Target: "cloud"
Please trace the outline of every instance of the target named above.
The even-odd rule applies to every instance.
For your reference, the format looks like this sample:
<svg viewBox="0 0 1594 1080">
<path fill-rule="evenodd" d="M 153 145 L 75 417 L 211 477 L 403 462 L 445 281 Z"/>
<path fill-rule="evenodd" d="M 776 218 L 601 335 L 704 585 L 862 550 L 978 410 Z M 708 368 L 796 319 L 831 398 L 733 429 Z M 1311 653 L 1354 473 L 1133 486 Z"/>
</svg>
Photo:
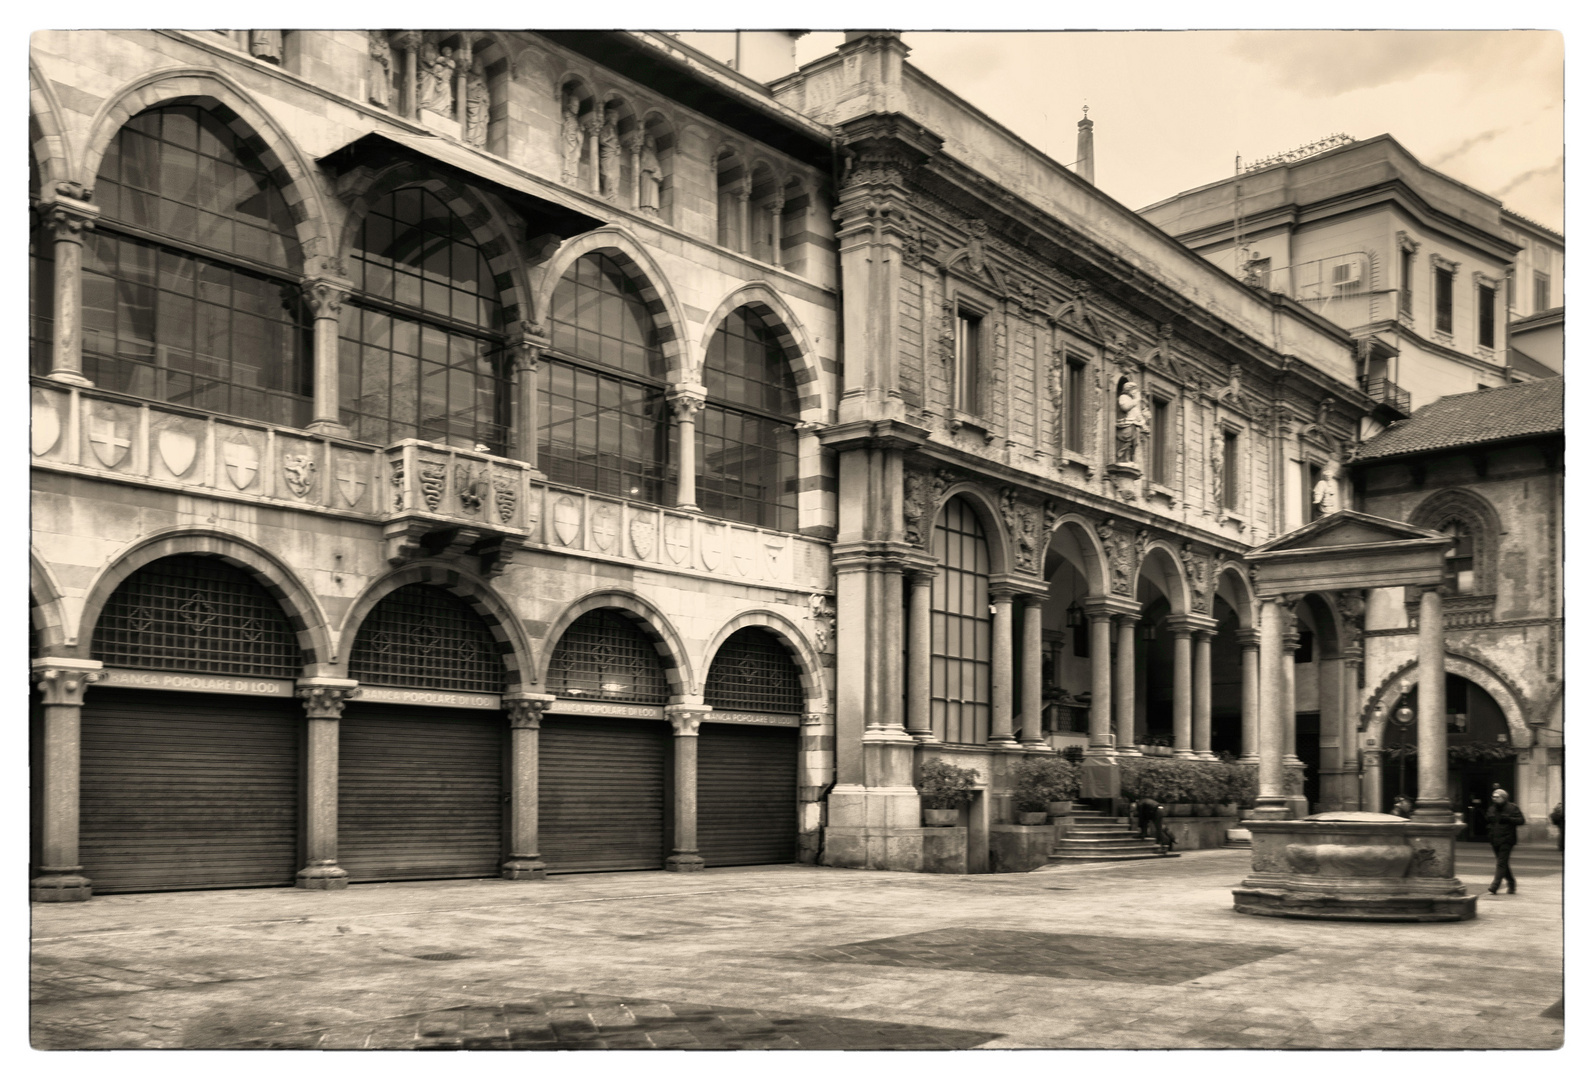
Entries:
<svg viewBox="0 0 1594 1080">
<path fill-rule="evenodd" d="M 1231 49 L 1236 56 L 1272 70 L 1285 85 L 1306 96 L 1330 96 L 1412 80 L 1426 74 L 1461 71 L 1480 78 L 1518 78 L 1524 69 L 1541 71 L 1553 62 L 1557 81 L 1560 77 L 1561 35 L 1551 32 L 1517 31 L 1280 31 L 1235 33 Z"/>
<path fill-rule="evenodd" d="M 1520 173 L 1505 184 L 1495 190 L 1493 194 L 1498 198 L 1503 198 L 1506 194 L 1531 181 L 1542 177 L 1553 178 L 1560 181 L 1564 167 L 1564 155 L 1559 155 L 1553 162 L 1548 165 Z"/>
</svg>

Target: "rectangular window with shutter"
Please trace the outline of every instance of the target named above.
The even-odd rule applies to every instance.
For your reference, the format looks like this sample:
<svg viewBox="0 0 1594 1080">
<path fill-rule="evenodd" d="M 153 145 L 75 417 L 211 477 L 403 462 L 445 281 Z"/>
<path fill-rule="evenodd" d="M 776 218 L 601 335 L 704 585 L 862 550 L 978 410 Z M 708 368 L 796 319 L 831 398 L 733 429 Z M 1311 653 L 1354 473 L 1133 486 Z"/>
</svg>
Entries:
<svg viewBox="0 0 1594 1080">
<path fill-rule="evenodd" d="M 972 415 L 980 415 L 980 336 L 981 320 L 978 316 L 960 309 L 956 318 L 954 408 Z"/>
<path fill-rule="evenodd" d="M 1169 425 L 1170 421 L 1170 406 L 1168 401 L 1153 397 L 1150 418 L 1151 423 L 1149 472 L 1152 483 L 1168 486 L 1171 471 L 1168 464 L 1170 441 Z"/>
<path fill-rule="evenodd" d="M 1551 308 L 1551 299 L 1550 280 L 1547 274 L 1535 272 L 1533 279 L 1533 312 L 1536 313 Z"/>
<path fill-rule="evenodd" d="M 1223 434 L 1222 489 L 1222 508 L 1227 509 L 1237 509 L 1239 499 L 1239 433 L 1231 430 L 1225 430 Z"/>
<path fill-rule="evenodd" d="M 1453 287 L 1454 275 L 1452 271 L 1438 268 L 1435 272 L 1435 331 L 1448 334 L 1453 332 Z"/>
<path fill-rule="evenodd" d="M 1071 358 L 1066 363 L 1065 408 L 1065 445 L 1068 450 L 1082 454 L 1085 449 L 1085 426 L 1086 366 L 1084 362 Z"/>
<path fill-rule="evenodd" d="M 1479 344 L 1492 349 L 1495 344 L 1495 311 L 1496 289 L 1481 284 L 1478 288 L 1478 324 Z"/>
</svg>

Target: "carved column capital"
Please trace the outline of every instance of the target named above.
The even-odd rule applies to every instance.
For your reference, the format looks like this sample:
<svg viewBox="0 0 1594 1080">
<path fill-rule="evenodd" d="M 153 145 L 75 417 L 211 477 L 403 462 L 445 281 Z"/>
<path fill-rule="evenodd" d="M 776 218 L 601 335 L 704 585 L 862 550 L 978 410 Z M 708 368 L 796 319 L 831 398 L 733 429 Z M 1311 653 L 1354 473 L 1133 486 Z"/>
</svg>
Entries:
<svg viewBox="0 0 1594 1080">
<path fill-rule="evenodd" d="M 678 420 L 691 420 L 706 405 L 706 388 L 696 384 L 688 384 L 676 387 L 667 392 L 667 402 Z"/>
<path fill-rule="evenodd" d="M 1261 641 L 1261 631 L 1256 629 L 1243 629 L 1236 632 L 1236 639 L 1242 650 L 1252 650 L 1259 649 Z"/>
<path fill-rule="evenodd" d="M 421 31 L 410 30 L 406 31 L 398 31 L 392 40 L 400 49 L 415 52 L 420 49 L 423 41 L 423 35 Z"/>
<path fill-rule="evenodd" d="M 522 321 L 511 336 L 510 341 L 513 368 L 517 372 L 533 374 L 539 370 L 542 356 L 549 344 L 547 333 L 544 327 L 538 324 Z"/>
<path fill-rule="evenodd" d="M 100 208 L 86 201 L 91 190 L 75 182 L 64 182 L 58 186 L 57 196 L 40 204 L 40 209 L 55 241 L 82 244 L 85 231 L 92 230 L 100 214 Z M 72 196 L 70 191 L 82 192 L 82 198 Z"/>
<path fill-rule="evenodd" d="M 503 706 L 508 714 L 511 728 L 519 730 L 539 730 L 541 719 L 545 712 L 557 699 L 556 695 L 524 693 L 504 695 Z"/>
<path fill-rule="evenodd" d="M 101 662 L 59 658 L 42 658 L 32 661 L 31 680 L 39 686 L 46 706 L 66 705 L 79 707 L 83 704 L 85 692 L 90 684 L 104 680 L 105 675 Z"/>
<path fill-rule="evenodd" d="M 698 735 L 700 725 L 713 710 L 709 707 L 703 705 L 684 704 L 667 706 L 665 710 L 666 717 L 671 722 L 675 736 L 686 737 L 694 737 Z"/>
<path fill-rule="evenodd" d="M 322 277 L 310 279 L 303 283 L 301 293 L 304 300 L 311 309 L 314 319 L 337 319 L 343 303 L 350 295 L 353 289 L 352 283 L 346 280 Z"/>
<path fill-rule="evenodd" d="M 348 700 L 359 695 L 360 690 L 356 680 L 317 678 L 298 681 L 296 694 L 303 704 L 308 719 L 339 719 Z"/>
<path fill-rule="evenodd" d="M 622 147 L 630 154 L 640 154 L 644 144 L 645 134 L 640 130 L 636 130 L 627 134 L 622 140 Z"/>
</svg>

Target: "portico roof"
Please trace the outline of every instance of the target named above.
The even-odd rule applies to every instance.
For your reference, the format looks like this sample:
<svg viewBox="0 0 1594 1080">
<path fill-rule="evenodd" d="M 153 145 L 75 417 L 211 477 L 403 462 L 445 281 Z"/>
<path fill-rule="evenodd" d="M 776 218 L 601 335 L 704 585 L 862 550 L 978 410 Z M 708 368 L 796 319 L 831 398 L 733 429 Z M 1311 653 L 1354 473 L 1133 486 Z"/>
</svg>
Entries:
<svg viewBox="0 0 1594 1080">
<path fill-rule="evenodd" d="M 1263 595 L 1356 588 L 1438 584 L 1442 579 L 1444 553 L 1455 543 L 1451 536 L 1358 511 L 1340 510 L 1253 549 L 1243 557 L 1250 565 L 1258 593 Z"/>
</svg>

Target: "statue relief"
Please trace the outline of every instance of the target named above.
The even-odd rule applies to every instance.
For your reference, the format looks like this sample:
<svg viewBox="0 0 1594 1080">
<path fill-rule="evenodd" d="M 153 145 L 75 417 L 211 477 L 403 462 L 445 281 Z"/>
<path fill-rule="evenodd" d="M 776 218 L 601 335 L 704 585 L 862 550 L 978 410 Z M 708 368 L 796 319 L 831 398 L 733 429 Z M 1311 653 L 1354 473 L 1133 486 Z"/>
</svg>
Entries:
<svg viewBox="0 0 1594 1080">
<path fill-rule="evenodd" d="M 470 145 L 479 148 L 486 148 L 490 101 L 490 94 L 481 61 L 477 61 L 467 76 L 464 140 Z"/>
<path fill-rule="evenodd" d="M 646 134 L 642 141 L 639 158 L 638 169 L 640 177 L 639 192 L 639 208 L 645 211 L 657 211 L 661 204 L 662 180 L 662 170 L 654 136 Z"/>
<path fill-rule="evenodd" d="M 1038 573 L 1039 539 L 1039 517 L 1035 506 L 1018 498 L 1017 492 L 1012 489 L 1005 489 L 1001 496 L 1001 512 L 1015 544 L 1014 559 L 1019 569 L 1032 573 Z"/>
<path fill-rule="evenodd" d="M 419 86 L 417 98 L 420 110 L 429 110 L 444 116 L 453 116 L 453 96 L 452 87 L 455 65 L 452 49 L 447 47 L 439 50 L 429 42 L 422 47 Z"/>
<path fill-rule="evenodd" d="M 1211 437 L 1209 451 L 1209 479 L 1213 506 L 1222 510 L 1224 479 L 1224 440 L 1221 430 L 1215 430 Z"/>
<path fill-rule="evenodd" d="M 249 35 L 249 47 L 251 55 L 259 59 L 275 64 L 282 64 L 283 42 L 283 32 L 279 30 L 250 30 Z"/>
<path fill-rule="evenodd" d="M 392 50 L 386 31 L 368 31 L 369 46 L 368 75 L 368 100 L 379 107 L 387 108 L 389 104 L 392 64 Z"/>
<path fill-rule="evenodd" d="M 563 181 L 568 184 L 574 184 L 578 178 L 584 140 L 580 119 L 580 102 L 572 90 L 565 95 L 561 125 Z"/>
<path fill-rule="evenodd" d="M 1312 501 L 1315 508 L 1323 515 L 1332 514 L 1339 509 L 1339 490 L 1338 479 L 1340 468 L 1338 461 L 1331 458 L 1325 465 L 1320 479 L 1313 488 Z"/>
<path fill-rule="evenodd" d="M 600 186 L 600 195 L 613 202 L 617 199 L 620 187 L 620 143 L 616 120 L 612 113 L 605 110 L 598 137 Z"/>
<path fill-rule="evenodd" d="M 1136 461 L 1139 443 L 1146 425 L 1144 411 L 1138 385 L 1134 380 L 1125 380 L 1117 400 L 1118 418 L 1116 425 L 1117 435 L 1117 448 L 1116 461 L 1124 463 L 1132 463 Z"/>
</svg>

